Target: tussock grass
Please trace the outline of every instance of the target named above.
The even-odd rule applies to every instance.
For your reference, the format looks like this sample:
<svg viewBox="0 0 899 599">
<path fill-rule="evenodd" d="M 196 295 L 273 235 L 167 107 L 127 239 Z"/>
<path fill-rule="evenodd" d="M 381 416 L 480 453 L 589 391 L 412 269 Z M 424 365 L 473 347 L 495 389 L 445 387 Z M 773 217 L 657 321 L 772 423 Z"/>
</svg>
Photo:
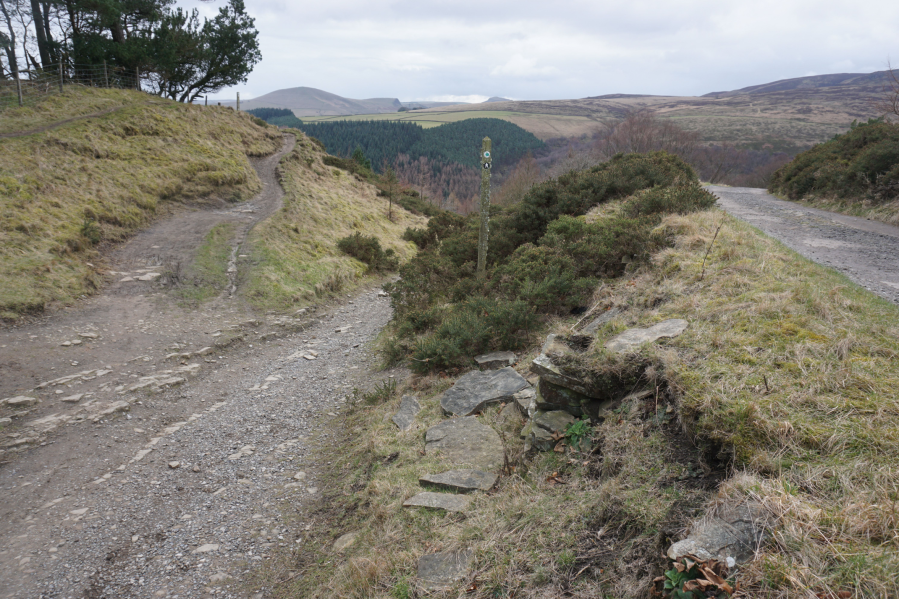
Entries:
<svg viewBox="0 0 899 599">
<path fill-rule="evenodd" d="M 277 597 L 646 597 L 667 563 L 662 554 L 672 542 L 685 536 L 689 522 L 721 503 L 752 500 L 764 505 L 777 525 L 752 562 L 734 572 L 741 597 L 836 597 L 841 591 L 855 597 L 895 597 L 899 592 L 899 478 L 896 474 L 899 438 L 899 309 L 817 265 L 718 210 L 666 218 L 653 234 L 668 237 L 674 245 L 657 253 L 647 265 L 601 287 L 594 297 L 598 306 L 625 309 L 601 329 L 582 359 L 583 367 L 602 371 L 617 368 L 623 358 L 607 355 L 602 343 L 622 330 L 676 317 L 691 323 L 684 335 L 644 347 L 633 357 L 649 365 L 641 382 L 655 393 L 647 399 L 622 405 L 593 429 L 593 452 L 523 456 L 516 422 L 504 422 L 495 406 L 479 417 L 504 433 L 511 466 L 492 493 L 478 495 L 464 516 L 404 509 L 401 502 L 421 490 L 417 476 L 444 468 L 435 457 L 422 455 L 424 430 L 443 419 L 437 399 L 450 380 L 433 376 L 413 379 L 386 403 L 354 405 L 346 417 L 347 443 L 333 452 L 334 471 L 321 509 L 301 523 L 311 525 L 298 550 L 272 561 L 258 576 Z M 469 578 L 446 592 L 426 593 L 415 580 L 416 560 L 425 552 L 473 548 L 476 563 Z M 400 434 L 389 420 L 405 391 L 417 394 L 424 408 L 413 431 Z M 331 550 L 333 539 L 356 529 L 359 540 L 342 555 Z M 553 327 L 572 331 L 573 319 L 558 319 Z M 720 231 L 702 273 L 702 261 L 720 224 Z M 534 357 L 533 351 L 522 357 L 521 370 Z"/>
<path fill-rule="evenodd" d="M 875 202 L 868 200 L 840 199 L 826 198 L 806 198 L 791 201 L 814 208 L 865 218 L 895 226 L 899 226 L 899 200 L 883 202 Z M 780 199 L 788 199 L 783 197 Z"/>
<path fill-rule="evenodd" d="M 261 187 L 247 157 L 269 154 L 281 146 L 281 136 L 275 130 L 254 125 L 250 116 L 227 109 L 191 106 L 158 99 L 147 105 L 147 94 L 117 90 L 82 90 L 48 98 L 45 104 L 26 109 L 41 114 L 46 109 L 45 120 L 54 120 L 105 102 L 125 102 L 125 107 L 108 115 L 73 122 L 46 132 L 13 139 L 0 139 L 0 317 L 14 318 L 21 313 L 39 311 L 52 302 L 70 302 L 77 296 L 94 292 L 100 284 L 100 272 L 88 264 L 99 259 L 94 243 L 120 241 L 183 202 L 216 194 L 220 199 L 235 200 L 247 197 Z M 16 110 L 0 112 L 0 125 L 6 126 Z M 74 94 L 75 107 L 67 111 L 64 102 Z"/>
<path fill-rule="evenodd" d="M 52 95 L 36 104 L 22 107 L 13 107 L 0 110 L 0 133 L 11 133 L 36 129 L 61 121 L 137 103 L 142 101 L 148 103 L 156 102 L 165 103 L 165 101 L 154 97 L 128 90 L 89 88 L 71 85 L 66 87 L 64 93 Z"/>
<path fill-rule="evenodd" d="M 899 486 L 896 468 L 899 448 L 899 308 L 859 288 L 834 271 L 820 267 L 738 221 L 712 211 L 687 217 L 668 216 L 659 231 L 676 237 L 676 246 L 654 256 L 654 267 L 614 289 L 616 303 L 631 308 L 622 315 L 628 325 L 645 326 L 663 318 L 684 317 L 692 324 L 685 333 L 656 354 L 676 402 L 681 422 L 699 444 L 716 449 L 742 473 L 721 489 L 720 496 L 758 497 L 781 520 L 772 542 L 760 549 L 758 559 L 740 574 L 750 596 L 791 597 L 848 590 L 856 596 L 885 597 L 899 594 L 899 537 L 896 526 Z M 701 261 L 722 218 L 725 222 L 708 258 L 705 279 L 701 279 Z"/>
<path fill-rule="evenodd" d="M 406 227 L 422 227 L 427 219 L 414 215 L 398 206 L 393 206 L 393 220 L 388 219 L 388 200 L 377 196 L 377 188 L 347 171 L 323 164 L 324 151 L 299 131 L 294 131 L 298 139 L 294 151 L 283 159 L 279 167 L 281 183 L 285 190 L 284 206 L 275 215 L 255 227 L 250 238 L 253 265 L 242 289 L 243 296 L 256 306 L 266 309 L 285 309 L 298 304 L 305 304 L 354 284 L 366 273 L 367 265 L 339 251 L 336 245 L 339 239 L 357 233 L 377 237 L 384 249 L 392 249 L 403 262 L 415 253 L 415 244 L 401 240 Z"/>
</svg>

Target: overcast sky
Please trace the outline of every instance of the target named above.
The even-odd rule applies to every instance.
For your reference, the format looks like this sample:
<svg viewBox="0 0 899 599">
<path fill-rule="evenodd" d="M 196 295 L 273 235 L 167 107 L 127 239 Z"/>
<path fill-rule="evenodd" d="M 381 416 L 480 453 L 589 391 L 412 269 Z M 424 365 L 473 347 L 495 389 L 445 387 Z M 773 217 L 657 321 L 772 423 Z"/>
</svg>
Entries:
<svg viewBox="0 0 899 599">
<path fill-rule="evenodd" d="M 246 99 L 287 87 L 310 86 L 350 98 L 397 97 L 402 100 L 480 100 L 493 95 L 516 99 L 566 99 L 614 93 L 698 95 L 805 75 L 885 70 L 888 58 L 899 64 L 899 3 L 895 0 L 700 0 L 599 2 L 595 1 L 475 0 L 322 0 L 301 3 L 282 0 L 244 0 L 259 29 L 262 58 L 245 85 L 215 94 L 219 98 L 231 98 L 236 90 Z M 212 15 L 224 1 L 179 0 L 179 4 Z"/>
</svg>

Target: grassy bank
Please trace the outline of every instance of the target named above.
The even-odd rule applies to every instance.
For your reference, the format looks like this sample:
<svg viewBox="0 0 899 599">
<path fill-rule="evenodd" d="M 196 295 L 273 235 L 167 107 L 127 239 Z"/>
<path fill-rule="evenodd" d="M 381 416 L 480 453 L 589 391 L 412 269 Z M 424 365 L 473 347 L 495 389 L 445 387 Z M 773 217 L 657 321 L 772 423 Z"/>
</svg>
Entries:
<svg viewBox="0 0 899 599">
<path fill-rule="evenodd" d="M 19 138 L 0 139 L 0 316 L 11 319 L 22 313 L 40 311 L 53 302 L 69 302 L 96 289 L 101 279 L 92 263 L 98 259 L 97 245 L 122 240 L 182 202 L 209 196 L 231 201 L 247 197 L 259 189 L 260 183 L 246 157 L 272 153 L 282 144 L 279 132 L 255 125 L 250 116 L 227 109 L 190 106 L 155 98 L 137 92 L 83 89 L 52 97 L 35 107 L 0 112 L 0 131 L 21 129 L 23 125 L 38 126 L 112 105 L 122 108 L 100 117 L 74 121 L 55 129 Z"/>
<path fill-rule="evenodd" d="M 252 267 L 246 270 L 248 279 L 242 282 L 242 293 L 252 304 L 264 309 L 282 309 L 304 304 L 338 291 L 357 281 L 366 272 L 366 265 L 337 250 L 337 240 L 355 233 L 377 237 L 385 249 L 393 249 L 401 260 L 406 260 L 416 252 L 414 245 L 401 239 L 406 228 L 424 226 L 426 218 L 414 215 L 394 203 L 391 211 L 387 198 L 379 196 L 378 189 L 365 178 L 343 169 L 328 165 L 323 162 L 327 155 L 321 147 L 296 130 L 297 143 L 293 152 L 282 159 L 279 169 L 281 183 L 285 190 L 284 205 L 275 215 L 255 227 L 250 237 Z"/>
<path fill-rule="evenodd" d="M 643 384 L 654 391 L 650 397 L 624 404 L 592 429 L 593 446 L 585 452 L 524 455 L 516 432 L 522 421 L 499 416 L 499 407 L 488 408 L 478 418 L 504 432 L 509 465 L 493 492 L 477 495 L 466 514 L 408 510 L 401 502 L 420 490 L 418 476 L 446 466 L 423 454 L 423 431 L 442 419 L 437 397 L 451 382 L 437 375 L 412 378 L 405 389 L 360 398 L 345 416 L 346 444 L 324 459 L 333 461 L 325 499 L 317 512 L 292 516 L 303 542 L 269 562 L 257 579 L 279 597 L 646 597 L 669 563 L 661 556 L 670 543 L 683 537 L 689 522 L 720 501 L 758 500 L 778 524 L 753 561 L 730 573 L 741 597 L 891 597 L 899 593 L 899 515 L 895 464 L 899 456 L 899 310 L 828 269 L 816 265 L 722 212 L 708 211 L 685 216 L 667 215 L 655 232 L 670 241 L 643 266 L 617 280 L 607 280 L 594 296 L 597 311 L 617 306 L 622 312 L 601 328 L 576 365 L 599 376 L 640 364 Z M 476 559 L 467 580 L 444 592 L 426 593 L 415 580 L 417 558 L 425 553 L 471 547 Z M 681 337 L 647 346 L 624 358 L 607 354 L 603 342 L 629 327 L 644 327 L 667 318 L 685 318 L 691 325 Z M 400 434 L 389 420 L 403 391 L 417 394 L 424 408 L 411 432 Z M 330 547 L 335 539 L 352 530 L 359 533 L 356 542 L 340 554 Z M 552 328 L 570 332 L 575 317 L 563 317 Z M 519 370 L 526 371 L 533 349 L 523 356 Z"/>
</svg>

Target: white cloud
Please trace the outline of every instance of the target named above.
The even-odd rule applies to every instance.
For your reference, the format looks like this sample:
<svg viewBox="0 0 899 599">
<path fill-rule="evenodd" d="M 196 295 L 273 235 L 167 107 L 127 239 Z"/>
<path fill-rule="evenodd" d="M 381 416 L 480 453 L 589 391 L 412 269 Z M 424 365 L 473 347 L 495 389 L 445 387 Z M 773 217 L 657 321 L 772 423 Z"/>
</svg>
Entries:
<svg viewBox="0 0 899 599">
<path fill-rule="evenodd" d="M 899 55 L 894 23 L 899 22 L 899 4 L 893 0 L 789 0 L 681 0 L 669 3 L 647 0 L 611 4 L 585 0 L 564 0 L 552 4 L 533 0 L 498 0 L 485 4 L 472 0 L 432 3 L 415 0 L 334 0 L 324 3 L 294 3 L 283 0 L 253 0 L 247 4 L 259 30 L 263 59 L 244 86 L 218 94 L 230 98 L 237 89 L 246 97 L 292 86 L 311 86 L 352 98 L 384 97 L 441 98 L 483 97 L 497 92 L 524 99 L 574 98 L 611 93 L 690 95 L 732 89 L 813 73 L 862 72 L 885 69 L 887 57 Z M 178 0 L 184 6 L 197 6 L 208 15 L 219 6 L 194 0 Z"/>
</svg>

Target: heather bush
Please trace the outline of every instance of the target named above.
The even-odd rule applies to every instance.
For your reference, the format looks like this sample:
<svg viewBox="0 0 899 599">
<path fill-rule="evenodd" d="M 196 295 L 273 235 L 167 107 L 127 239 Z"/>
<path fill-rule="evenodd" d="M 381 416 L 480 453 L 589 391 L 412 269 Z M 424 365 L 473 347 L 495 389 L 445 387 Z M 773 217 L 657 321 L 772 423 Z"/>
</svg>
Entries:
<svg viewBox="0 0 899 599">
<path fill-rule="evenodd" d="M 389 271 L 396 270 L 399 266 L 399 260 L 392 249 L 383 250 L 378 239 L 373 236 L 363 236 L 360 232 L 356 233 L 338 240 L 337 247 L 341 251 L 368 265 L 368 271 Z"/>
</svg>

